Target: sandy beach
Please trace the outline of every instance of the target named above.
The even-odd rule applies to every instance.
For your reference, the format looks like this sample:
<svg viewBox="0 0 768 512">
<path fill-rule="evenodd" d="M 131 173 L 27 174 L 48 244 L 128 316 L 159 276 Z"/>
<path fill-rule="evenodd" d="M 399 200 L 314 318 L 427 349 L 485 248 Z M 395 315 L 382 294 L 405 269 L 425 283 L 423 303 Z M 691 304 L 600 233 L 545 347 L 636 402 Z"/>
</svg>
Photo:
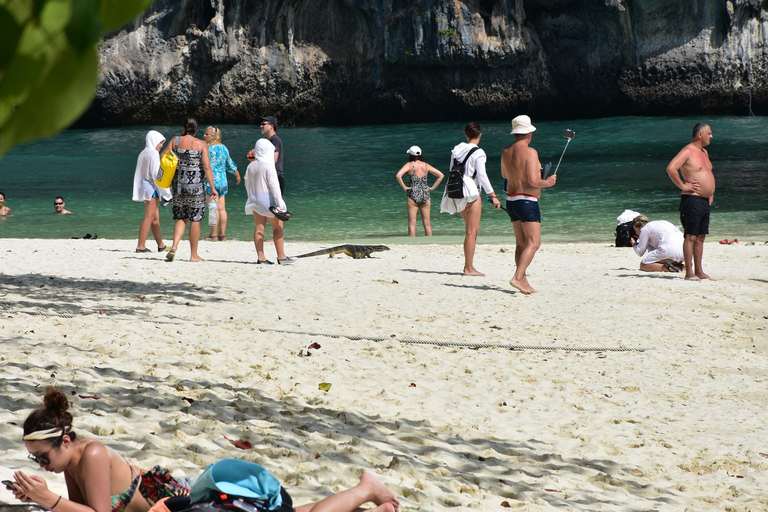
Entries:
<svg viewBox="0 0 768 512">
<path fill-rule="evenodd" d="M 201 263 L 188 263 L 189 247 L 185 240 L 174 263 L 165 263 L 163 254 L 135 254 L 135 240 L 0 240 L 0 254 L 0 479 L 19 469 L 43 476 L 58 493 L 66 493 L 62 475 L 47 474 L 28 460 L 21 438 L 21 425 L 28 412 L 41 404 L 44 386 L 57 385 L 71 398 L 76 432 L 105 442 L 145 469 L 160 463 L 178 475 L 197 476 L 207 464 L 229 456 L 254 461 L 271 470 L 300 505 L 354 485 L 364 470 L 375 473 L 400 496 L 403 511 L 522 510 L 647 511 L 768 510 L 768 444 L 765 433 L 768 369 L 768 245 L 722 245 L 708 241 L 704 251 L 705 270 L 718 282 L 685 282 L 680 274 L 639 272 L 639 259 L 631 249 L 589 244 L 544 244 L 529 269 L 529 280 L 540 293 L 525 297 L 508 286 L 514 270 L 514 243 L 478 246 L 474 265 L 487 277 L 463 277 L 460 245 L 393 245 L 369 259 L 311 257 L 290 266 L 258 265 L 252 242 L 200 242 Z M 287 254 L 294 256 L 335 244 L 292 244 L 288 233 Z M 16 503 L 11 494 L 0 488 L 0 506 Z M 228 440 L 250 441 L 253 449 L 240 450 Z"/>
</svg>

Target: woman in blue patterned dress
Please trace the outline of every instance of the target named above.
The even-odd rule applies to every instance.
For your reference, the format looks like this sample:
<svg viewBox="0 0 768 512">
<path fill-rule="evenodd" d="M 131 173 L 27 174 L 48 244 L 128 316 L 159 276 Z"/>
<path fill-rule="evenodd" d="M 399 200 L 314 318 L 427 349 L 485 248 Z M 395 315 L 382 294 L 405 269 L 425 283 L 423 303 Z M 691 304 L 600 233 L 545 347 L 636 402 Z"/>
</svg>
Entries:
<svg viewBox="0 0 768 512">
<path fill-rule="evenodd" d="M 214 199 L 218 197 L 214 184 L 213 176 L 210 165 L 208 145 L 195 137 L 198 131 L 198 124 L 196 119 L 188 116 L 183 123 L 183 134 L 179 137 L 172 137 L 163 154 L 174 149 L 179 159 L 176 172 L 173 179 L 171 187 L 173 192 L 173 217 L 175 221 L 173 246 L 166 256 L 166 261 L 173 261 L 181 239 L 186 229 L 187 224 L 191 222 L 189 231 L 190 253 L 190 262 L 204 261 L 197 252 L 200 235 L 200 221 L 205 217 L 206 201 L 205 188 L 204 183 L 207 181 L 211 188 L 211 194 Z"/>
<path fill-rule="evenodd" d="M 205 237 L 205 240 L 217 240 L 222 241 L 226 240 L 227 213 L 225 206 L 225 197 L 228 191 L 227 172 L 235 175 L 237 186 L 242 181 L 236 165 L 230 157 L 227 147 L 222 144 L 222 133 L 220 128 L 210 126 L 205 130 L 204 139 L 209 145 L 210 163 L 214 179 L 215 190 L 218 194 L 217 207 L 218 222 L 216 226 L 210 226 L 211 231 L 209 236 Z M 210 203 L 211 187 L 206 183 L 206 203 Z"/>
</svg>

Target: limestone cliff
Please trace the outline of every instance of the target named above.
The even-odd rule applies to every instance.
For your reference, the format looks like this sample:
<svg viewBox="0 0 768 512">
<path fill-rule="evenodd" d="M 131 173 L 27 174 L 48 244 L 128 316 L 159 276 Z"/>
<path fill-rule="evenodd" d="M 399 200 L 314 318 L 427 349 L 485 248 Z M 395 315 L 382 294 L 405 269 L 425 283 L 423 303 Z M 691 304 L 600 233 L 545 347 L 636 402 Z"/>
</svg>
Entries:
<svg viewBox="0 0 768 512">
<path fill-rule="evenodd" d="M 523 112 L 539 117 L 588 117 L 618 115 L 745 113 L 750 93 L 756 112 L 768 108 L 766 81 L 766 41 L 768 37 L 768 10 L 760 0 L 157 0 L 140 19 L 107 37 L 101 47 L 102 77 L 93 106 L 80 122 L 80 126 L 179 122 L 183 115 L 194 114 L 208 122 L 247 123 L 269 112 L 288 124 L 407 122 L 478 118 L 507 118 Z"/>
</svg>

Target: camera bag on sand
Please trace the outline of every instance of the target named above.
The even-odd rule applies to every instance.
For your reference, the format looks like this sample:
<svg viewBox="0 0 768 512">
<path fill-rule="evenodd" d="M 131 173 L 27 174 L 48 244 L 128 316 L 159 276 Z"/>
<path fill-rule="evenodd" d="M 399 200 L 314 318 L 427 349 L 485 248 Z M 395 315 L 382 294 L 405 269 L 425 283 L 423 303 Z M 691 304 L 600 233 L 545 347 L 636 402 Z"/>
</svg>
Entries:
<svg viewBox="0 0 768 512">
<path fill-rule="evenodd" d="M 466 162 L 473 153 L 480 148 L 474 146 L 460 163 L 458 159 L 453 159 L 451 167 L 446 184 L 446 190 L 448 198 L 459 199 L 464 198 L 464 180 L 463 180 Z"/>
<path fill-rule="evenodd" d="M 631 247 L 632 245 L 630 240 L 636 235 L 631 221 L 620 224 L 617 225 L 616 230 L 615 247 Z"/>
</svg>

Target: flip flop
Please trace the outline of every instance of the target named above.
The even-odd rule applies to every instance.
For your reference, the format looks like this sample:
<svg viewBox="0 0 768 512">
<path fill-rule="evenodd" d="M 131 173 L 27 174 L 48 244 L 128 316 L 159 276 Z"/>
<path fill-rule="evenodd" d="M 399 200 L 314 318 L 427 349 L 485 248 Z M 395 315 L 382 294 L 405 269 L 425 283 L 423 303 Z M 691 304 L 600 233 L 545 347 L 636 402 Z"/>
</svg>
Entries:
<svg viewBox="0 0 768 512">
<path fill-rule="evenodd" d="M 485 274 L 476 270 L 470 273 L 465 273 L 462 275 L 467 276 L 485 276 Z"/>
<path fill-rule="evenodd" d="M 721 244 L 728 244 L 732 243 L 727 239 L 724 239 L 719 242 Z"/>
<path fill-rule="evenodd" d="M 216 241 L 217 239 L 218 238 L 209 235 L 209 236 L 203 238 L 203 240 Z"/>
<path fill-rule="evenodd" d="M 167 262 L 171 262 L 174 261 L 175 255 L 175 251 L 171 250 L 166 254 L 166 260 Z"/>
<path fill-rule="evenodd" d="M 272 212 L 275 217 L 282 221 L 288 221 L 291 217 L 292 219 L 292 214 L 286 210 L 286 211 L 279 210 L 276 206 L 270 206 L 268 211 Z"/>
<path fill-rule="evenodd" d="M 138 253 L 148 253 L 153 252 L 150 249 L 146 248 L 144 249 L 136 249 L 135 252 Z"/>
<path fill-rule="evenodd" d="M 664 265 L 667 270 L 671 272 L 675 272 L 676 273 L 681 271 L 682 269 L 673 264 L 669 261 L 665 259 L 664 264 Z"/>
</svg>

